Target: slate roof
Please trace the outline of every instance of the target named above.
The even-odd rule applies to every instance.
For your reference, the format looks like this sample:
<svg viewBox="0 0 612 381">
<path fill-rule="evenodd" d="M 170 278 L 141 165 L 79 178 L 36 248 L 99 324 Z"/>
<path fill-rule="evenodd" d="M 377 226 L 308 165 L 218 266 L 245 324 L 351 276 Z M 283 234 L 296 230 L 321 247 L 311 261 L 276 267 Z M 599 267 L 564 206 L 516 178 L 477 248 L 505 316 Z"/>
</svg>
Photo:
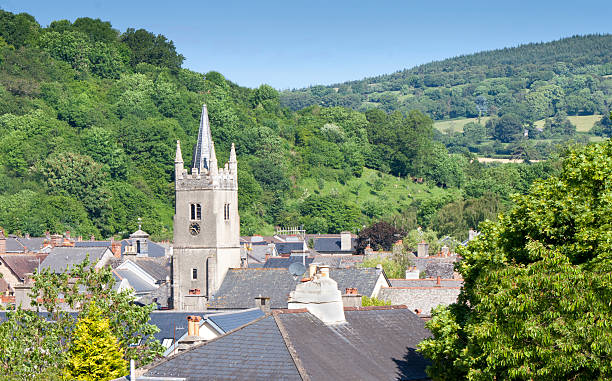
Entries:
<svg viewBox="0 0 612 381">
<path fill-rule="evenodd" d="M 314 239 L 314 250 L 318 252 L 341 252 L 341 237 L 319 237 Z M 342 252 L 350 252 L 354 251 L 357 245 L 357 238 L 351 238 L 351 249 Z"/>
<path fill-rule="evenodd" d="M 260 296 L 270 297 L 271 308 L 275 309 L 282 308 L 287 308 L 287 300 L 290 292 L 294 290 L 300 279 L 296 279 L 284 268 L 279 269 L 267 268 L 249 268 L 245 269 L 229 269 L 219 289 L 209 303 L 211 308 L 220 308 L 239 309 L 250 308 L 255 305 L 255 297 Z M 379 270 L 372 268 L 360 268 L 340 269 L 330 268 L 330 277 L 338 283 L 338 287 L 343 293 L 346 288 L 357 288 L 359 293 L 363 295 L 371 296 L 379 276 Z"/>
<path fill-rule="evenodd" d="M 454 272 L 454 263 L 459 259 L 456 257 L 430 257 L 420 258 L 416 257 L 411 259 L 414 264 L 420 272 L 425 272 L 427 277 L 434 278 L 438 276 L 447 279 L 452 279 Z"/>
<path fill-rule="evenodd" d="M 198 346 L 192 349 L 167 358 L 152 366 L 144 375 L 150 377 L 161 376 L 184 377 L 190 380 L 279 380 L 302 380 L 288 351 L 279 329 L 272 316 L 267 316 L 251 323 L 243 328 Z"/>
<path fill-rule="evenodd" d="M 437 287 L 436 284 L 437 280 L 430 278 L 428 279 L 390 279 L 391 287 Z M 440 287 L 461 287 L 463 283 L 463 280 L 447 279 L 440 279 Z"/>
<path fill-rule="evenodd" d="M 158 258 L 165 256 L 166 251 L 165 247 L 150 240 L 146 239 L 147 243 L 147 247 L 148 257 Z M 132 245 L 131 239 L 126 239 L 121 241 L 122 249 L 122 253 L 126 252 L 124 247 Z"/>
<path fill-rule="evenodd" d="M 57 273 L 61 273 L 65 271 L 67 267 L 70 269 L 76 265 L 84 261 L 87 257 L 88 254 L 90 262 L 96 263 L 108 249 L 107 247 L 54 247 L 44 261 L 41 264 L 41 268 L 48 268 Z"/>
<path fill-rule="evenodd" d="M 403 306 L 345 308 L 346 323 L 335 325 L 326 325 L 305 310 L 275 312 L 258 319 L 243 327 L 227 334 L 155 363 L 146 370 L 145 377 L 183 377 L 190 381 L 196 380 L 302 380 L 306 378 L 313 380 L 421 380 L 428 379 L 425 369 L 429 362 L 415 351 L 417 344 L 430 335 L 422 320 Z"/>
<path fill-rule="evenodd" d="M 253 308 L 247 310 L 235 312 L 226 312 L 204 316 L 206 318 L 222 331 L 223 334 L 242 326 L 256 319 L 265 316 L 262 310 L 258 308 Z"/>
<path fill-rule="evenodd" d="M 175 337 L 177 339 L 187 332 L 187 316 L 194 315 L 204 316 L 206 313 L 210 313 L 210 311 L 203 312 L 189 311 L 153 311 L 150 315 L 150 319 L 149 323 L 158 327 L 161 330 L 153 335 L 153 336 L 161 342 L 165 339 L 169 338 L 171 339 Z"/>
<path fill-rule="evenodd" d="M 75 247 L 111 247 L 112 243 L 111 241 L 76 241 L 75 243 Z"/>
<path fill-rule="evenodd" d="M 17 240 L 24 247 L 29 251 L 33 252 L 37 252 L 41 250 L 44 242 L 47 239 L 44 237 L 32 237 L 28 238 L 24 237 L 18 237 Z"/>
<path fill-rule="evenodd" d="M 356 267 L 359 263 L 363 262 L 364 256 L 362 255 L 315 255 L 313 263 L 319 263 L 327 265 L 333 268 L 351 268 Z"/>
<path fill-rule="evenodd" d="M 289 257 L 272 257 L 268 259 L 265 263 L 263 267 L 266 268 L 283 268 L 288 269 L 291 264 L 295 262 L 303 263 L 303 259 L 302 256 L 291 256 Z M 304 261 L 307 267 L 315 259 L 311 257 L 306 257 Z"/>
<path fill-rule="evenodd" d="M 304 243 L 303 241 L 300 241 L 296 242 L 279 242 L 275 243 L 276 249 L 279 255 L 280 254 L 289 254 L 293 251 L 300 251 L 304 250 Z"/>
<path fill-rule="evenodd" d="M 24 246 L 18 241 L 16 237 L 6 237 L 6 252 L 9 253 L 24 253 L 26 250 Z"/>
<path fill-rule="evenodd" d="M 129 259 L 140 267 L 150 275 L 158 281 L 166 281 L 166 278 L 171 276 L 170 259 L 165 257 L 159 258 L 136 257 Z"/>
<path fill-rule="evenodd" d="M 308 376 L 313 380 L 420 380 L 428 378 L 424 370 L 429 363 L 422 355 L 416 352 L 417 344 L 430 335 L 422 320 L 406 308 L 392 309 L 365 309 L 363 310 L 345 311 L 346 324 L 326 325 L 309 313 L 290 313 L 276 315 L 288 333 L 288 338 Z"/>
<path fill-rule="evenodd" d="M 40 262 L 42 269 L 42 264 L 47 256 L 47 254 L 37 254 L 33 255 L 17 254 L 9 254 L 7 255 L 1 255 L 0 257 L 9 269 L 22 281 L 25 279 L 26 274 L 31 274 L 35 272 Z"/>
<path fill-rule="evenodd" d="M 275 269 L 249 268 L 247 269 L 229 269 L 219 289 L 215 294 L 209 303 L 211 308 L 227 308 L 238 309 L 251 308 L 255 306 L 255 297 L 260 296 L 270 297 L 271 308 L 287 308 L 287 300 L 290 291 L 294 290 L 299 279 L 294 279 L 287 269 Z"/>
<path fill-rule="evenodd" d="M 139 276 L 133 272 L 129 270 L 125 269 L 115 269 L 114 271 L 122 278 L 127 279 L 129 283 L 132 287 L 136 293 L 145 293 L 153 291 L 158 288 L 150 284 L 144 280 Z"/>
</svg>

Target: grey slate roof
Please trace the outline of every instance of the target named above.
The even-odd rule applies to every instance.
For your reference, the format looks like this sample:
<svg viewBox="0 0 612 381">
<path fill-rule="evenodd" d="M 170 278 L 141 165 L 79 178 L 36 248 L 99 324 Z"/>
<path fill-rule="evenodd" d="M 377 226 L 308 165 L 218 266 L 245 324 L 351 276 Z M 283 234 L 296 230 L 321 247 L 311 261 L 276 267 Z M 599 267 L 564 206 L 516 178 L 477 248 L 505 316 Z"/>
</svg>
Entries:
<svg viewBox="0 0 612 381">
<path fill-rule="evenodd" d="M 206 318 L 220 329 L 224 333 L 226 333 L 242 326 L 265 315 L 262 310 L 258 308 L 253 308 L 247 310 L 235 312 L 226 312 L 217 314 L 207 315 Z"/>
<path fill-rule="evenodd" d="M 17 239 L 21 245 L 25 247 L 28 251 L 34 252 L 38 252 L 42 248 L 43 244 L 46 239 L 45 237 L 32 237 L 28 238 L 24 237 L 18 237 Z"/>
<path fill-rule="evenodd" d="M 294 279 L 287 269 L 277 269 L 250 268 L 246 269 L 229 269 L 219 289 L 215 294 L 209 303 L 212 308 L 225 308 L 238 309 L 251 308 L 255 306 L 255 297 L 260 296 L 270 297 L 271 308 L 287 308 L 287 300 L 290 291 L 294 290 L 299 280 Z"/>
<path fill-rule="evenodd" d="M 338 287 L 341 292 L 344 293 L 346 288 L 356 288 L 359 294 L 368 296 L 372 296 L 377 281 L 381 273 L 377 268 L 349 268 L 347 269 L 330 269 L 330 277 L 338 283 Z"/>
<path fill-rule="evenodd" d="M 24 246 L 14 237 L 6 237 L 6 252 L 9 253 L 22 253 L 26 250 Z"/>
<path fill-rule="evenodd" d="M 321 380 L 428 380 L 425 369 L 429 362 L 415 351 L 417 344 L 430 335 L 422 320 L 403 306 L 395 307 L 368 307 L 356 309 L 345 309 L 346 324 L 326 325 L 309 313 L 302 310 L 268 315 L 225 335 L 155 363 L 144 374 L 149 377 L 184 377 L 188 380 L 303 380 L 302 375 L 314 381 Z"/>
<path fill-rule="evenodd" d="M 294 290 L 300 279 L 296 279 L 285 269 L 249 268 L 245 269 L 229 269 L 221 286 L 209 303 L 212 308 L 244 309 L 255 306 L 255 297 L 260 296 L 270 297 L 271 308 L 275 309 L 282 308 L 287 308 L 287 300 L 290 292 Z M 376 268 L 361 268 L 339 269 L 331 268 L 329 276 L 338 283 L 338 288 L 342 293 L 347 288 L 357 288 L 359 293 L 363 295 L 371 296 L 380 273 Z"/>
<path fill-rule="evenodd" d="M 131 258 L 129 259 L 131 260 L 158 281 L 166 281 L 167 277 L 171 276 L 170 271 L 171 271 L 170 264 L 171 259 L 166 257 L 156 258 L 139 257 Z"/>
<path fill-rule="evenodd" d="M 149 377 L 162 376 L 184 377 L 191 380 L 302 380 L 288 351 L 282 336 L 272 316 L 267 316 L 229 334 L 210 341 L 185 352 L 169 357 L 156 364 L 144 374 Z"/>
<path fill-rule="evenodd" d="M 76 241 L 75 243 L 75 247 L 111 247 L 111 241 Z"/>
<path fill-rule="evenodd" d="M 314 239 L 314 250 L 318 252 L 341 252 L 341 241 L 340 237 L 320 237 Z M 345 251 L 346 252 L 353 252 L 357 245 L 357 238 L 351 238 L 351 250 Z"/>
<path fill-rule="evenodd" d="M 416 257 L 411 260 L 420 272 L 425 272 L 428 278 L 430 277 L 433 278 L 440 276 L 446 279 L 452 279 L 454 271 L 454 263 L 459 259 L 456 257 L 430 257 L 420 258 Z"/>
<path fill-rule="evenodd" d="M 390 279 L 391 287 L 436 287 L 436 279 L 430 279 L 432 278 L 428 279 Z M 461 287 L 463 283 L 463 280 L 447 279 L 441 279 L 440 284 L 441 287 Z"/>
<path fill-rule="evenodd" d="M 170 338 L 170 339 L 174 338 L 178 339 L 187 332 L 187 316 L 194 315 L 203 316 L 211 311 L 204 312 L 188 311 L 183 312 L 169 311 L 153 311 L 150 315 L 150 319 L 149 323 L 158 327 L 161 330 L 153 335 L 153 336 L 161 342 L 165 339 Z"/>
<path fill-rule="evenodd" d="M 288 269 L 291 264 L 295 262 L 303 263 L 303 259 L 302 256 L 292 256 L 290 257 L 272 257 L 268 259 L 265 263 L 263 267 L 266 268 L 283 268 Z M 315 259 L 311 257 L 306 257 L 304 261 L 307 267 Z"/>
<path fill-rule="evenodd" d="M 25 279 L 26 274 L 31 274 L 35 272 L 40 262 L 41 267 L 47 255 L 45 254 L 26 255 L 24 254 L 9 254 L 7 255 L 1 255 L 0 257 L 9 269 L 22 281 Z"/>
<path fill-rule="evenodd" d="M 279 255 L 280 254 L 290 254 L 292 250 L 293 251 L 300 251 L 304 249 L 304 242 L 302 241 L 299 241 L 295 242 L 279 242 L 275 243 L 276 249 Z"/>
<path fill-rule="evenodd" d="M 84 261 L 89 254 L 89 261 L 94 264 L 97 262 L 108 249 L 107 247 L 54 247 L 44 261 L 41 264 L 41 268 L 48 268 L 57 273 L 61 273 L 65 271 L 67 267 L 70 269 L 76 265 Z"/>
<path fill-rule="evenodd" d="M 364 256 L 362 255 L 315 255 L 313 262 L 327 265 L 333 268 L 351 268 L 356 267 L 359 263 L 363 262 Z"/>
<path fill-rule="evenodd" d="M 425 329 L 423 321 L 407 309 L 366 309 L 354 311 L 345 311 L 346 324 L 326 325 L 309 313 L 290 313 L 277 315 L 288 333 L 288 337 L 309 377 L 314 380 L 419 380 L 428 378 L 424 370 L 429 363 L 422 355 L 416 352 L 417 344 L 429 336 L 429 331 Z"/>
<path fill-rule="evenodd" d="M 136 293 L 144 293 L 153 291 L 157 289 L 157 288 L 153 286 L 144 280 L 139 276 L 133 272 L 129 270 L 123 269 L 115 269 L 115 272 L 122 278 L 127 279 L 129 283 L 132 287 Z"/>
</svg>

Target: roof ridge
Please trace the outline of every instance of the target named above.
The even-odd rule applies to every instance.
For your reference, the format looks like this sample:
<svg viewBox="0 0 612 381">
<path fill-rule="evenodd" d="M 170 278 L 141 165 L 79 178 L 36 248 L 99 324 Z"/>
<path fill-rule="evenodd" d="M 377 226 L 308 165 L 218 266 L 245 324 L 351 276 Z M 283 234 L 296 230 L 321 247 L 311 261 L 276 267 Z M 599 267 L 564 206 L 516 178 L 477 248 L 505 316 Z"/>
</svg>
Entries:
<svg viewBox="0 0 612 381">
<path fill-rule="evenodd" d="M 409 308 L 405 305 L 394 305 L 388 306 L 373 306 L 351 307 L 344 307 L 344 311 L 363 311 L 382 310 L 392 310 L 407 309 Z"/>
<path fill-rule="evenodd" d="M 275 322 L 283 340 L 298 372 L 303 381 L 309 381 L 310 379 L 302 362 L 298 355 L 296 350 L 293 345 L 290 339 L 287 331 L 284 325 L 278 317 L 278 314 L 273 314 L 272 316 Z"/>
</svg>

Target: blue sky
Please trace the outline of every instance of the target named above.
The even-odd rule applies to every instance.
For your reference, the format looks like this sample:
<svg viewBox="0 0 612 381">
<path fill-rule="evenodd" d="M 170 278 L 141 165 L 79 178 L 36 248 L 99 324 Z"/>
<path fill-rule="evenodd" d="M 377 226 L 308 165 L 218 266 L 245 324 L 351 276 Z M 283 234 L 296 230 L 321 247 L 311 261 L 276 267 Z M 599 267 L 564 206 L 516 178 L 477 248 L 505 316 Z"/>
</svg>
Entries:
<svg viewBox="0 0 612 381">
<path fill-rule="evenodd" d="M 25 12 L 32 14 L 44 26 L 57 19 L 74 19 L 85 16 L 109 21 L 122 32 L 128 27 L 143 28 L 173 40 L 178 51 L 187 58 L 183 66 L 199 72 L 218 71 L 234 82 L 244 86 L 255 87 L 265 82 L 279 89 L 296 88 L 319 84 L 330 84 L 393 72 L 420 64 L 453 56 L 532 42 L 548 41 L 579 34 L 612 32 L 612 1 L 482 1 L 322 1 L 316 0 L 252 1 L 184 1 L 90 0 L 70 1 L 0 0 L 0 8 L 16 13 Z"/>
</svg>

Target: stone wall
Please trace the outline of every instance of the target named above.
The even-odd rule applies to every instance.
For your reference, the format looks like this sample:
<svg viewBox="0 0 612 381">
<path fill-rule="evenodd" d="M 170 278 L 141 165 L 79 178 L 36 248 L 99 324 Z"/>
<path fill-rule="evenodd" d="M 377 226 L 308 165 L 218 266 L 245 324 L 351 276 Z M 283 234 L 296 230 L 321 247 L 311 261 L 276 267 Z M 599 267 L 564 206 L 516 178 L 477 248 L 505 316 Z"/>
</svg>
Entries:
<svg viewBox="0 0 612 381">
<path fill-rule="evenodd" d="M 428 316 L 433 308 L 439 305 L 448 305 L 456 302 L 458 296 L 460 291 L 460 287 L 417 287 L 413 288 L 382 288 L 379 294 L 379 299 L 391 301 L 393 305 L 406 305 L 410 311 L 420 310 L 420 314 Z"/>
</svg>

